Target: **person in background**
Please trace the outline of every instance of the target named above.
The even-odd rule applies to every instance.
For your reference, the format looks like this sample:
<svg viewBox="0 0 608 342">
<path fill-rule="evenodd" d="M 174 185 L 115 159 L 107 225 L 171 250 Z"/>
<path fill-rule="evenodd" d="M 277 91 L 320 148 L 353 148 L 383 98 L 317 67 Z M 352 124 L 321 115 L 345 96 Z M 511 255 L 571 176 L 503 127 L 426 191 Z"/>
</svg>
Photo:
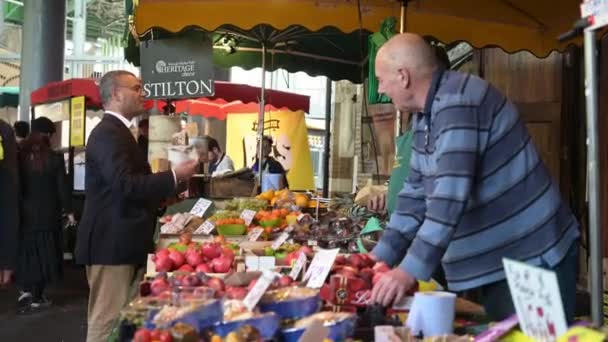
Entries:
<svg viewBox="0 0 608 342">
<path fill-rule="evenodd" d="M 283 183 L 278 186 L 281 188 L 285 188 L 289 186 L 287 181 L 286 172 L 280 162 L 279 162 L 271 156 L 272 148 L 274 142 L 271 136 L 263 136 L 262 141 L 262 153 L 264 162 L 263 165 L 263 173 L 274 174 L 279 174 L 283 175 L 281 183 Z M 259 162 L 258 158 L 259 154 L 259 145 L 257 145 L 256 152 L 256 158 L 251 170 L 258 174 L 259 166 Z"/>
<path fill-rule="evenodd" d="M 63 249 L 62 226 L 61 222 L 63 213 L 68 214 L 68 219 L 71 224 L 76 224 L 71 207 L 71 187 L 67 179 L 63 155 L 52 150 L 50 144 L 51 137 L 55 132 L 55 127 L 52 121 L 45 117 L 40 117 L 32 121 L 31 127 L 32 133 L 22 142 L 18 159 L 19 163 L 21 194 L 21 211 L 20 246 L 16 279 L 17 283 L 22 289 L 18 299 L 18 313 L 25 313 L 45 308 L 51 304 L 45 295 L 45 290 L 48 284 L 59 280 L 62 275 Z"/>
<path fill-rule="evenodd" d="M 143 89 L 140 80 L 131 72 L 120 70 L 106 73 L 99 82 L 100 94 L 105 113 L 101 121 L 92 131 L 87 145 L 85 206 L 78 230 L 75 253 L 76 264 L 85 264 L 89 291 L 87 342 L 106 342 L 120 311 L 128 302 L 141 278 L 148 253 L 154 250 L 153 238 L 158 209 L 162 201 L 184 190 L 180 183 L 187 181 L 195 172 L 198 161 L 194 160 L 177 165 L 171 170 L 152 174 L 147 160 L 137 144 L 131 132 L 134 118 L 144 111 Z"/>
<path fill-rule="evenodd" d="M 394 37 L 381 48 L 376 61 L 376 72 L 379 82 L 379 91 L 388 94 L 397 108 L 403 112 L 416 113 L 412 121 L 414 135 L 409 174 L 383 235 L 371 254 L 372 258 L 394 267 L 391 271 L 384 273 L 372 290 L 372 301 L 386 306 L 401 299 L 419 280 L 427 280 L 441 262 L 449 289 L 456 292 L 476 289 L 480 294 L 481 303 L 492 320 L 501 320 L 515 313 L 502 262 L 503 258 L 509 258 L 550 270 L 556 273 L 567 321 L 572 322 L 575 310 L 579 239 L 579 224 L 562 198 L 514 105 L 492 85 L 476 76 L 441 69 L 429 45 L 417 34 L 405 33 Z"/>
<path fill-rule="evenodd" d="M 19 236 L 19 204 L 20 200 L 19 191 L 19 179 L 17 155 L 17 145 L 14 132 L 11 126 L 0 118 L 0 288 L 8 285 L 12 280 L 17 263 Z"/>
<path fill-rule="evenodd" d="M 24 121 L 16 121 L 13 126 L 17 143 L 19 144 L 26 138 L 27 138 L 30 133 L 30 125 L 28 122 Z"/>
<path fill-rule="evenodd" d="M 212 177 L 221 175 L 229 172 L 234 171 L 234 165 L 232 159 L 223 152 L 220 147 L 217 140 L 213 138 L 209 137 L 207 140 L 207 152 L 209 165 L 208 172 Z"/>
<path fill-rule="evenodd" d="M 148 159 L 149 137 L 149 121 L 148 119 L 144 119 L 138 122 L 138 136 L 137 143 L 140 149 L 144 155 L 146 159 Z"/>
</svg>

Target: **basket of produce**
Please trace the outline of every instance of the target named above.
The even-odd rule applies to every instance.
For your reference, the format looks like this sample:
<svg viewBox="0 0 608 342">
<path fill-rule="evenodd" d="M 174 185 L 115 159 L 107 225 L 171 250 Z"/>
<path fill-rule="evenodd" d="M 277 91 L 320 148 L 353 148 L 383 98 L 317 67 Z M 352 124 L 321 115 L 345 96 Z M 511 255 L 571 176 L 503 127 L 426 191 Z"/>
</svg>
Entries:
<svg viewBox="0 0 608 342">
<path fill-rule="evenodd" d="M 246 234 L 247 227 L 244 220 L 240 218 L 240 213 L 236 211 L 223 210 L 215 213 L 209 220 L 209 221 L 213 222 L 216 227 L 216 229 L 220 235 L 229 236 L 238 236 Z"/>
<path fill-rule="evenodd" d="M 272 312 L 264 313 L 258 313 L 249 311 L 240 300 L 228 300 L 224 302 L 224 318 L 223 322 L 217 324 L 214 329 L 214 332 L 221 337 L 226 337 L 229 333 L 237 330 L 245 325 L 249 325 L 257 329 L 264 340 L 270 340 L 275 337 L 280 328 L 280 324 L 281 324 L 279 316 Z"/>
<path fill-rule="evenodd" d="M 295 319 L 308 316 L 319 311 L 321 307 L 321 301 L 318 290 L 304 287 L 288 287 L 266 292 L 260 301 L 259 307 L 262 312 L 275 312 L 283 319 Z"/>
</svg>

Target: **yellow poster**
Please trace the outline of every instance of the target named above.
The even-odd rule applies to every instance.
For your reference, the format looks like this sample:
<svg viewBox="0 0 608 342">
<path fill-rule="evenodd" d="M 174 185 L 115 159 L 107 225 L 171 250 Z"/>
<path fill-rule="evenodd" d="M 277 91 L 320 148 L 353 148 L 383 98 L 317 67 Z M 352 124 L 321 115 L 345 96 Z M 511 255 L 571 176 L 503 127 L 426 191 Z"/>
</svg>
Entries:
<svg viewBox="0 0 608 342">
<path fill-rule="evenodd" d="M 85 98 L 86 97 L 82 96 L 71 98 L 70 127 L 70 146 L 75 147 L 80 147 L 85 145 Z"/>
<path fill-rule="evenodd" d="M 264 134 L 272 136 L 274 143 L 271 156 L 281 163 L 287 173 L 290 190 L 315 190 L 312 162 L 308 140 L 308 134 L 305 121 L 304 112 L 277 111 L 265 113 Z M 244 114 L 237 114 L 228 114 L 226 126 L 227 138 L 226 152 L 234 161 L 235 169 L 252 166 L 255 161 L 257 134 L 258 113 Z"/>
</svg>

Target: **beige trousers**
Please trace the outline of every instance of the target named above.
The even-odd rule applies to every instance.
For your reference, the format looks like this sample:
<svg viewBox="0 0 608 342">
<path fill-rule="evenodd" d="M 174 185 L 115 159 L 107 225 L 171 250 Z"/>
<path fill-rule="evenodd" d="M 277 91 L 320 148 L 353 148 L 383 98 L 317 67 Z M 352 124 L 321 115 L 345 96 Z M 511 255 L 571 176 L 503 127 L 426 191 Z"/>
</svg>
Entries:
<svg viewBox="0 0 608 342">
<path fill-rule="evenodd" d="M 116 321 L 119 317 L 120 312 L 136 293 L 137 286 L 143 275 L 143 269 L 139 269 L 133 265 L 92 265 L 86 267 L 87 278 L 90 291 L 88 305 L 88 317 L 87 342 L 107 342 Z"/>
</svg>

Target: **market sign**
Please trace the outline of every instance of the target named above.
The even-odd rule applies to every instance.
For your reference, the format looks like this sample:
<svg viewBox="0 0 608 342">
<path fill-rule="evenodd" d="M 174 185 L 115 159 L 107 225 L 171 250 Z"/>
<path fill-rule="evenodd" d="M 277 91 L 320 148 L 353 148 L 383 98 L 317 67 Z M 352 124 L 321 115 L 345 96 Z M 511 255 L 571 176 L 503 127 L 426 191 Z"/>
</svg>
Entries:
<svg viewBox="0 0 608 342">
<path fill-rule="evenodd" d="M 151 99 L 172 99 L 205 97 L 214 95 L 212 48 L 211 40 L 206 35 L 201 39 L 194 39 L 186 37 L 144 41 L 140 46 L 141 64 L 141 73 L 145 97 Z"/>
<path fill-rule="evenodd" d="M 75 147 L 81 147 L 85 145 L 85 122 L 86 118 L 85 111 L 85 98 L 86 97 L 82 96 L 71 98 L 70 135 L 70 146 Z"/>
</svg>

